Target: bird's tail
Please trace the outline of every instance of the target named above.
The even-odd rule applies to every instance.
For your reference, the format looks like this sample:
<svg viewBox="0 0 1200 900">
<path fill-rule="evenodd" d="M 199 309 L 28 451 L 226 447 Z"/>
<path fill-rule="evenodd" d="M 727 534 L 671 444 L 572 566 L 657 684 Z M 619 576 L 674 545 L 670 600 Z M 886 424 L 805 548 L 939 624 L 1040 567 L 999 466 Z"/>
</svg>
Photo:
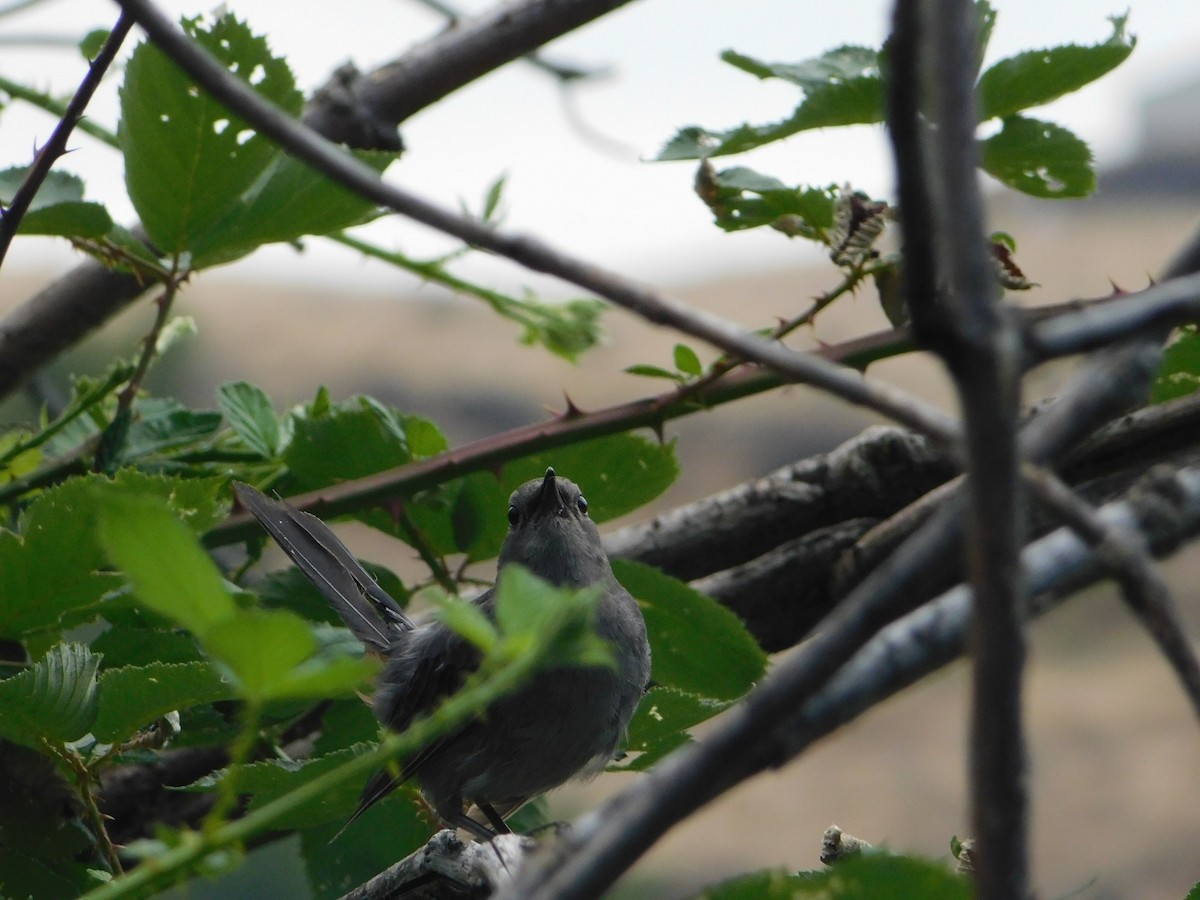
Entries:
<svg viewBox="0 0 1200 900">
<path fill-rule="evenodd" d="M 383 590 L 328 527 L 316 517 L 282 501 L 272 500 L 256 489 L 244 483 L 234 482 L 233 487 L 240 501 L 258 520 L 276 542 L 321 592 L 351 631 L 367 647 L 386 654 L 395 640 L 413 629 L 413 622 L 395 600 Z"/>
</svg>

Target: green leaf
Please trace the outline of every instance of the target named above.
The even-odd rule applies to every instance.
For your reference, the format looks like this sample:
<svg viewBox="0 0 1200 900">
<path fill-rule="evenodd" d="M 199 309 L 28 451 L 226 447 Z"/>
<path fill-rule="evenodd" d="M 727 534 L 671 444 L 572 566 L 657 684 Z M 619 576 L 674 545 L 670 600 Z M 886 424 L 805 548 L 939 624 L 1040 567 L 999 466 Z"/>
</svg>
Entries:
<svg viewBox="0 0 1200 900">
<path fill-rule="evenodd" d="M 234 670 L 248 695 L 261 698 L 268 695 L 272 686 L 315 652 L 317 645 L 311 630 L 299 617 L 282 610 L 246 609 L 209 627 L 201 638 L 205 647 Z"/>
<path fill-rule="evenodd" d="M 702 697 L 720 700 L 732 700 L 742 696 L 766 670 L 765 654 L 733 613 L 711 599 L 651 567 L 623 560 L 613 560 L 613 569 L 619 580 L 641 604 L 652 648 L 652 679 L 658 684 Z M 721 661 L 719 666 L 711 665 L 714 658 Z"/>
<path fill-rule="evenodd" d="M 426 812 L 416 801 L 411 792 L 397 791 L 371 807 L 353 824 L 341 839 L 333 838 L 343 826 L 343 821 L 336 820 L 301 831 L 300 837 L 301 851 L 310 888 L 316 898 L 341 897 L 404 857 L 419 849 L 431 836 L 432 830 Z"/>
<path fill-rule="evenodd" d="M 506 186 L 507 175 L 501 175 L 490 185 L 485 197 L 484 207 L 481 216 L 483 222 L 493 222 Z"/>
<path fill-rule="evenodd" d="M 345 763 L 370 748 L 366 745 L 358 744 L 353 747 L 308 760 L 270 760 L 241 766 L 237 773 L 238 791 L 250 795 L 249 810 L 259 808 Z M 296 809 L 289 815 L 288 826 L 301 829 L 343 818 L 354 810 L 360 786 L 351 783 L 343 784 L 314 798 L 311 802 Z M 214 775 L 205 777 L 187 787 L 189 791 L 211 791 L 217 789 L 221 781 L 229 776 L 229 770 L 222 770 Z"/>
<path fill-rule="evenodd" d="M 430 595 L 430 599 L 436 604 L 435 616 L 454 631 L 486 654 L 490 652 L 499 640 L 499 635 L 495 626 L 485 613 L 473 602 L 449 595 L 435 593 Z"/>
<path fill-rule="evenodd" d="M 981 67 L 994 29 L 996 18 L 996 12 L 992 5 L 986 0 L 975 0 L 974 6 L 977 18 L 977 54 L 976 77 Z"/>
<path fill-rule="evenodd" d="M 468 560 L 473 561 L 491 558 L 497 554 L 507 532 L 507 522 L 504 515 L 497 515 L 496 510 L 507 510 L 507 493 L 491 472 L 481 472 L 466 476 L 455 483 L 459 486 L 450 511 L 455 548 L 467 555 Z"/>
<path fill-rule="evenodd" d="M 682 380 L 678 372 L 672 371 L 656 366 L 645 364 L 635 364 L 625 368 L 623 371 L 628 374 L 644 377 L 662 378 L 678 382 Z"/>
<path fill-rule="evenodd" d="M 201 535 L 224 520 L 229 514 L 231 504 L 226 476 L 192 477 L 187 478 L 143 472 L 134 468 L 121 469 L 113 478 L 113 484 L 132 494 L 157 496 L 194 535 Z"/>
<path fill-rule="evenodd" d="M 340 481 L 363 477 L 406 463 L 413 458 L 407 442 L 405 417 L 397 411 L 386 407 L 367 397 L 353 397 L 337 405 L 320 417 L 302 416 L 295 420 L 293 438 L 282 455 L 295 486 L 301 490 L 317 489 Z"/>
<path fill-rule="evenodd" d="M 322 719 L 321 731 L 314 744 L 314 756 L 322 756 L 336 750 L 344 749 L 361 742 L 374 742 L 379 738 L 380 726 L 369 705 L 363 702 L 360 697 L 331 700 Z"/>
<path fill-rule="evenodd" d="M 213 411 L 200 411 L 188 409 L 172 398 L 144 398 L 138 404 L 138 416 L 132 423 L 122 449 L 121 460 L 127 462 L 185 446 L 216 434 L 223 422 L 221 413 Z"/>
<path fill-rule="evenodd" d="M 1156 404 L 1192 394 L 1200 385 L 1200 328 L 1194 325 L 1188 325 L 1183 327 L 1169 346 L 1164 351 L 1159 373 L 1151 389 L 1150 402 Z"/>
<path fill-rule="evenodd" d="M 687 375 L 700 376 L 704 370 L 697 354 L 692 348 L 681 343 L 675 345 L 673 355 L 676 368 Z"/>
<path fill-rule="evenodd" d="M 220 227 L 199 238 L 191 248 L 194 268 L 204 268 L 244 256 L 263 244 L 294 241 L 304 236 L 326 234 L 366 222 L 378 216 L 379 207 L 293 157 L 280 154 L 259 182 L 249 187 L 236 206 L 230 210 Z M 381 173 L 400 154 L 380 151 L 357 151 L 351 155 Z"/>
<path fill-rule="evenodd" d="M 1024 52 L 997 62 L 985 71 L 979 80 L 978 89 L 981 121 L 993 118 L 1004 118 L 1023 110 L 1045 104 L 1074 91 L 1101 77 L 1123 62 L 1131 54 L 1137 40 L 1126 32 L 1127 16 L 1112 17 L 1113 32 L 1107 40 L 1097 45 L 1085 46 L 1071 44 Z"/>
<path fill-rule="evenodd" d="M 81 178 L 58 170 L 49 172 L 40 186 L 18 228 L 18 234 L 72 237 L 98 237 L 107 234 L 114 224 L 106 209 L 100 203 L 83 201 L 84 185 Z M 30 166 L 9 168 L 0 172 L 0 205 L 7 206 L 29 173 Z"/>
<path fill-rule="evenodd" d="M 260 388 L 247 382 L 242 381 L 223 384 L 218 388 L 218 406 L 239 438 L 247 447 L 265 457 L 275 457 L 282 447 L 280 423 L 269 398 Z"/>
<path fill-rule="evenodd" d="M 193 662 L 182 664 L 154 663 L 143 666 L 128 666 L 106 670 L 100 677 L 98 710 L 92 731 L 99 741 L 113 743 L 124 740 L 170 711 L 183 710 L 196 705 L 235 698 L 236 688 L 225 680 L 206 662 Z"/>
<path fill-rule="evenodd" d="M 721 54 L 724 61 L 760 78 L 780 78 L 801 87 L 805 96 L 788 119 L 761 125 L 744 124 L 726 131 L 712 131 L 696 126 L 681 129 L 664 147 L 655 159 L 661 160 L 700 159 L 744 152 L 807 130 L 842 125 L 879 123 L 883 120 L 884 105 L 883 84 L 877 51 L 865 47 L 843 46 L 826 52 L 822 56 L 794 64 L 768 63 L 731 51 Z"/>
<path fill-rule="evenodd" d="M 97 705 L 96 675 L 100 660 L 86 645 L 78 643 L 59 643 L 49 650 L 45 656 L 31 667 L 10 678 L 0 682 L 0 707 L 5 713 L 0 719 L 0 735 L 10 740 L 38 749 L 41 741 L 66 742 L 80 738 L 88 732 L 95 718 Z"/>
<path fill-rule="evenodd" d="M 55 627 L 65 613 L 95 607 L 106 593 L 119 587 L 121 579 L 113 574 L 100 572 L 105 560 L 94 534 L 93 521 L 95 505 L 91 493 L 93 485 L 102 480 L 98 475 L 72 480 L 45 491 L 29 506 L 20 523 L 21 535 L 0 528 L 0 636 L 19 640 L 33 630 Z"/>
<path fill-rule="evenodd" d="M 122 623 L 113 625 L 91 642 L 92 651 L 103 655 L 105 670 L 123 667 L 139 667 L 157 663 L 172 664 L 198 663 L 203 659 L 194 638 L 183 631 L 144 627 Z M 105 609 L 105 619 L 111 619 L 113 610 Z"/>
<path fill-rule="evenodd" d="M 817 187 L 799 186 L 792 188 L 775 178 L 744 167 L 734 167 L 714 172 L 703 163 L 696 180 L 696 191 L 714 214 L 715 224 L 727 231 L 736 231 L 768 225 L 789 236 L 824 242 L 826 230 L 832 227 L 838 190 L 835 186 Z"/>
<path fill-rule="evenodd" d="M 236 607 L 217 569 L 188 530 L 158 498 L 109 490 L 97 491 L 98 532 L 101 544 L 109 556 L 129 577 L 140 602 L 191 630 L 206 646 L 208 633 L 217 625 L 234 619 Z"/>
<path fill-rule="evenodd" d="M 762 79 L 778 78 L 796 85 L 808 92 L 842 84 L 854 78 L 879 76 L 878 54 L 875 50 L 861 46 L 843 45 L 814 58 L 793 64 L 779 63 L 766 63 L 731 50 L 721 53 L 722 61 Z"/>
<path fill-rule="evenodd" d="M 612 666 L 614 661 L 612 646 L 596 635 L 591 626 L 592 613 L 602 593 L 602 586 L 596 585 L 576 590 L 554 586 L 517 565 L 509 565 L 501 571 L 496 587 L 495 616 L 503 639 L 502 646 L 510 652 L 515 648 L 532 653 L 540 665 L 562 664 L 588 666 Z"/>
<path fill-rule="evenodd" d="M 1053 123 L 1017 116 L 1004 118 L 1001 131 L 983 141 L 981 166 L 987 172 L 1008 186 L 1033 196 L 1045 198 L 1074 198 L 1088 196 L 1095 188 L 1096 180 L 1091 151 L 1086 144 L 1070 131 Z"/>
<path fill-rule="evenodd" d="M 615 768 L 631 771 L 644 771 L 670 752 L 689 741 L 688 729 L 728 708 L 731 702 L 714 700 L 671 687 L 657 685 L 649 690 L 643 698 L 631 723 L 625 748 L 630 757 L 616 764 Z"/>
<path fill-rule="evenodd" d="M 126 183 L 129 195 L 151 239 L 166 255 L 176 255 L 214 241 L 242 202 L 242 195 L 263 176 L 280 151 L 207 94 L 150 42 L 138 45 L 127 65 L 121 96 L 121 118 L 118 134 L 126 165 Z M 183 20 L 185 30 L 267 100 L 294 116 L 300 112 L 303 99 L 285 62 L 272 56 L 264 39 L 253 35 L 245 24 L 226 14 L 204 29 L 194 20 Z"/>
<path fill-rule="evenodd" d="M 505 298 L 501 303 L 499 295 L 493 294 L 494 308 L 503 315 L 524 325 L 526 330 L 520 341 L 527 345 L 540 343 L 552 352 L 571 362 L 575 362 L 580 354 L 596 345 L 604 334 L 599 320 L 605 307 L 602 302 L 587 298 L 555 302 L 544 302 L 534 298 L 521 299 Z"/>
<path fill-rule="evenodd" d="M 107 29 L 96 29 L 89 32 L 79 43 L 79 49 L 83 58 L 89 61 L 94 60 L 110 36 L 110 31 Z"/>
</svg>

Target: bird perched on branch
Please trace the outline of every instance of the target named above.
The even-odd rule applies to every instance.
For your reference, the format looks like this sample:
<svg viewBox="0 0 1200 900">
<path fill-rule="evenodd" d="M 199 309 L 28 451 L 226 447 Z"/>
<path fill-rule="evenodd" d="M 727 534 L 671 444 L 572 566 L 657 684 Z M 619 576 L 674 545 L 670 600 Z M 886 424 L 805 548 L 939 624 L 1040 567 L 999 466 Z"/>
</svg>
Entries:
<svg viewBox="0 0 1200 900">
<path fill-rule="evenodd" d="M 508 512 L 509 530 L 499 556 L 499 569 L 515 563 L 556 586 L 575 588 L 602 585 L 593 620 L 597 634 L 612 644 L 614 666 L 549 667 L 534 674 L 526 684 L 491 704 L 482 715 L 403 759 L 398 775 L 382 770 L 371 779 L 350 822 L 403 781 L 414 777 L 441 820 L 486 840 L 508 829 L 502 818 L 529 799 L 578 776 L 594 773 L 611 760 L 650 678 L 650 650 L 640 608 L 615 577 L 579 487 L 548 469 L 544 477 L 524 483 L 511 495 Z M 236 495 L 327 599 L 351 631 L 370 649 L 387 656 L 372 704 L 376 715 L 390 730 L 401 731 L 459 688 L 480 663 L 480 650 L 440 621 L 419 625 L 382 589 L 320 519 L 236 482 Z M 495 588 L 474 601 L 487 616 L 494 617 Z M 467 815 L 463 804 L 475 804 L 489 822 L 491 828 Z"/>
</svg>

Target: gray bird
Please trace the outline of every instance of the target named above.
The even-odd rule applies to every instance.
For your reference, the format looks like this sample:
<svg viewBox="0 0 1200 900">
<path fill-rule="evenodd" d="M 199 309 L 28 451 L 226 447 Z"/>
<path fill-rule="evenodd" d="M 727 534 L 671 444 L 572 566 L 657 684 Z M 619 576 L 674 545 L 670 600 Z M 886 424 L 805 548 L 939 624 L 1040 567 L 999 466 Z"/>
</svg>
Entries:
<svg viewBox="0 0 1200 900">
<path fill-rule="evenodd" d="M 499 556 L 500 569 L 516 562 L 543 579 L 561 587 L 605 586 L 594 616 L 595 630 L 613 646 L 615 667 L 555 667 L 538 672 L 524 687 L 492 704 L 482 716 L 403 759 L 399 775 L 382 770 L 369 781 L 349 823 L 406 779 L 416 778 L 424 794 L 442 820 L 486 840 L 508 829 L 502 818 L 528 800 L 573 778 L 598 772 L 613 756 L 650 678 L 650 652 L 644 621 L 637 603 L 615 578 L 580 488 L 549 468 L 543 478 L 526 482 L 511 495 L 508 512 L 510 528 Z M 387 656 L 372 704 L 377 718 L 390 729 L 400 732 L 459 688 L 481 662 L 478 649 L 439 621 L 417 626 L 319 519 L 235 482 L 237 496 L 328 600 L 354 634 L 371 650 Z M 494 588 L 473 601 L 490 617 L 494 616 Z M 465 814 L 464 803 L 479 807 L 492 829 Z"/>
</svg>

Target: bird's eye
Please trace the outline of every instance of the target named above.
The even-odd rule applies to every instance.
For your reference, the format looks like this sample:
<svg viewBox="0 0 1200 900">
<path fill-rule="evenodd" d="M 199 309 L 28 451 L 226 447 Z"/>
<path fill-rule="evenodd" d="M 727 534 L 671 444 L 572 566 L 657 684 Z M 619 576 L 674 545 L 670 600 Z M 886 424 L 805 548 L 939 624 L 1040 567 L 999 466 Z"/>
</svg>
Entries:
<svg viewBox="0 0 1200 900">
<path fill-rule="evenodd" d="M 581 495 L 578 499 L 577 506 L 579 510 L 582 514 L 586 515 L 588 511 L 588 503 L 585 497 Z"/>
<path fill-rule="evenodd" d="M 515 506 L 510 506 L 508 510 L 508 521 L 511 527 L 516 527 L 520 520 L 520 514 Z"/>
</svg>

